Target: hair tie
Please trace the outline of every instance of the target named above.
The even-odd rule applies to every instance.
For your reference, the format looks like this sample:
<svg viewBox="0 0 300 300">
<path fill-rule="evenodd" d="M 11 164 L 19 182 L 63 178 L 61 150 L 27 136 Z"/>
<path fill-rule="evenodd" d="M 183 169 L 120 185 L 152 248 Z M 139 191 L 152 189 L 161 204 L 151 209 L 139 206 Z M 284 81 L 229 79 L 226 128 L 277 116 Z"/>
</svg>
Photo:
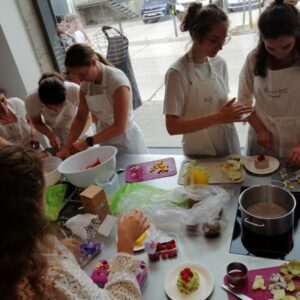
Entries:
<svg viewBox="0 0 300 300">
<path fill-rule="evenodd" d="M 299 0 L 284 0 L 283 3 L 287 5 L 289 5 L 296 6 L 298 1 Z"/>
</svg>

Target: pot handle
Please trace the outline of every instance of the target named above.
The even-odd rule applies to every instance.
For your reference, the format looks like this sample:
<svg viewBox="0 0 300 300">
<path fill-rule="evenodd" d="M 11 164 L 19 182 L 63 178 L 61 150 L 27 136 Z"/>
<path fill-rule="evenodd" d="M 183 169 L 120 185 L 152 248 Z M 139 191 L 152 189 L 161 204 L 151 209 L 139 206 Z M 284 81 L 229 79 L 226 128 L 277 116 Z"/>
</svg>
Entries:
<svg viewBox="0 0 300 300">
<path fill-rule="evenodd" d="M 246 218 L 245 217 L 244 222 L 249 224 L 250 225 L 258 227 L 263 227 L 266 225 L 264 224 L 257 224 L 250 221 L 248 220 L 250 219 Z"/>
</svg>

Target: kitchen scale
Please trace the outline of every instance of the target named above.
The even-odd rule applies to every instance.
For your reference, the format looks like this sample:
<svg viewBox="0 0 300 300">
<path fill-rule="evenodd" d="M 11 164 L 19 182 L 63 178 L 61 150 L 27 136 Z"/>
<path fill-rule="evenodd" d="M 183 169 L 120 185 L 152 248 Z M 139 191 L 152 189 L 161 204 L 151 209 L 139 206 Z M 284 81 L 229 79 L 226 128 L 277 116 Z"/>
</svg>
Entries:
<svg viewBox="0 0 300 300">
<path fill-rule="evenodd" d="M 292 228 L 287 232 L 281 235 L 271 237 L 258 235 L 253 233 L 242 224 L 241 213 L 239 207 L 237 210 L 231 243 L 229 252 L 235 254 L 263 257 L 272 259 L 289 260 L 295 259 L 300 260 L 300 227 L 299 223 L 300 217 L 300 208 L 298 204 L 300 203 L 300 192 L 292 192 L 296 199 L 297 203 L 295 211 L 294 228 Z"/>
</svg>

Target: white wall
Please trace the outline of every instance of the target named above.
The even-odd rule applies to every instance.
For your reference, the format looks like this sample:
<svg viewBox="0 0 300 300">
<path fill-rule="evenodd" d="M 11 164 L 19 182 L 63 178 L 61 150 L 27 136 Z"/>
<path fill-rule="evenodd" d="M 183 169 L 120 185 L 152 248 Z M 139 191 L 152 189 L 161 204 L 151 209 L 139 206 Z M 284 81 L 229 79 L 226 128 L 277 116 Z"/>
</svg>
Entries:
<svg viewBox="0 0 300 300">
<path fill-rule="evenodd" d="M 24 17 L 24 11 L 22 11 L 16 0 L 0 0 L 0 24 L 1 28 L 0 35 L 0 66 L 1 70 L 0 75 L 0 86 L 8 89 L 9 95 L 18 97 L 25 99 L 27 93 L 35 89 L 37 85 L 37 82 L 42 73 L 41 60 L 36 51 L 32 37 L 29 33 L 30 25 L 34 25 L 33 22 L 36 22 L 36 16 L 30 0 L 20 0 L 20 3 L 26 4 L 28 8 L 27 15 L 32 14 L 26 19 L 30 21 L 25 24 Z M 47 67 L 49 72 L 52 66 L 47 57 L 46 61 L 50 64 Z M 42 37 L 36 37 L 40 40 Z M 45 49 L 43 49 L 43 53 L 45 53 Z"/>
<path fill-rule="evenodd" d="M 0 23 L 0 70 L 1 68 L 0 77 L 0 87 L 6 89 L 9 97 L 14 96 L 21 98 L 26 94 L 26 89 L 25 87 L 14 58 L 11 52 L 2 28 Z"/>
</svg>

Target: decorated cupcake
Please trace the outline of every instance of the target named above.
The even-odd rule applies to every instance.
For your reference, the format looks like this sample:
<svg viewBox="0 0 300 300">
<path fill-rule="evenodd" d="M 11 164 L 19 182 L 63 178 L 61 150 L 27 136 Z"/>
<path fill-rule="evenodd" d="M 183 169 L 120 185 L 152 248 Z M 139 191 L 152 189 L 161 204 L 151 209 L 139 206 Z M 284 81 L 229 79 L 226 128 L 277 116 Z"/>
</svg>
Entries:
<svg viewBox="0 0 300 300">
<path fill-rule="evenodd" d="M 265 154 L 261 154 L 257 156 L 256 155 L 255 162 L 255 168 L 260 169 L 265 169 L 269 167 L 269 157 L 264 155 Z"/>
<path fill-rule="evenodd" d="M 185 268 L 179 273 L 177 281 L 177 287 L 179 291 L 183 294 L 189 295 L 190 294 L 196 291 L 199 287 L 200 279 L 198 274 L 196 271 L 189 268 Z"/>
</svg>

